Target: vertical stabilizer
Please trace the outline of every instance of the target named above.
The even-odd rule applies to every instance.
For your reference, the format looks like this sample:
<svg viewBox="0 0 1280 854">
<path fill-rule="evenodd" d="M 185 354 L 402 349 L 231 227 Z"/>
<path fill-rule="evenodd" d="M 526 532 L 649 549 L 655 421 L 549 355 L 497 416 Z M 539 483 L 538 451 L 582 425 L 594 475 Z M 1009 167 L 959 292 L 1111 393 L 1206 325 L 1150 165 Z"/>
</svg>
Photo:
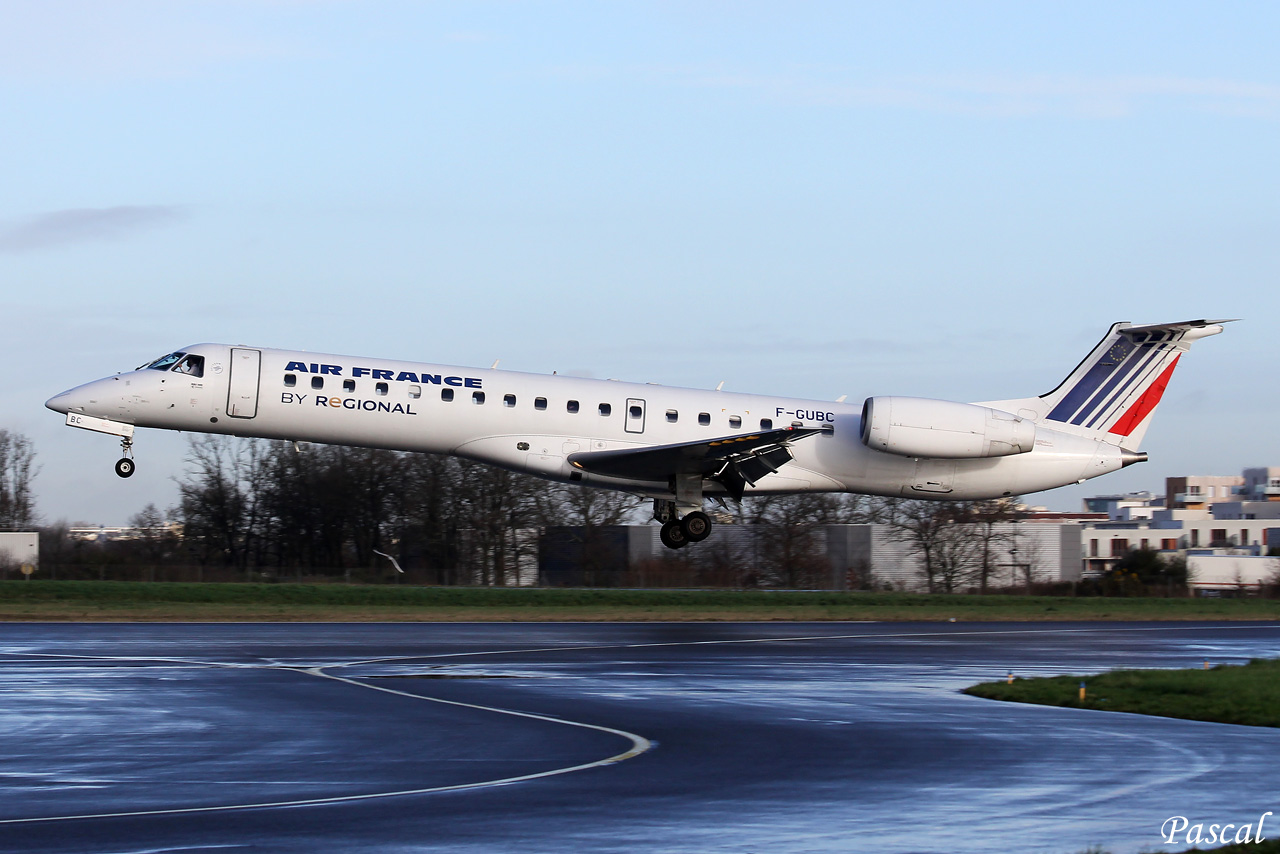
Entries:
<svg viewBox="0 0 1280 854">
<path fill-rule="evenodd" d="M 1038 398 L 985 404 L 1028 415 L 1054 429 L 1098 438 L 1130 450 L 1138 449 L 1180 357 L 1194 340 L 1223 332 L 1222 324 L 1230 321 L 1197 320 L 1178 323 L 1133 326 L 1124 322 L 1114 324 L 1103 339 L 1056 389 Z"/>
</svg>

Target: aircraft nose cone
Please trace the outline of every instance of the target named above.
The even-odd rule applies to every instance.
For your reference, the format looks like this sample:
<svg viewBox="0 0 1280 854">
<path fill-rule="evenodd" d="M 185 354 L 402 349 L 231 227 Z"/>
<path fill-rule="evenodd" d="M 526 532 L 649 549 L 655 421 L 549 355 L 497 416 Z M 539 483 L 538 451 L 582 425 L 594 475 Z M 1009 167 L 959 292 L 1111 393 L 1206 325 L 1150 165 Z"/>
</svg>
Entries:
<svg viewBox="0 0 1280 854">
<path fill-rule="evenodd" d="M 66 391 L 55 396 L 46 401 L 46 407 L 54 411 L 64 414 L 68 413 L 72 404 L 72 395 L 70 391 Z"/>
</svg>

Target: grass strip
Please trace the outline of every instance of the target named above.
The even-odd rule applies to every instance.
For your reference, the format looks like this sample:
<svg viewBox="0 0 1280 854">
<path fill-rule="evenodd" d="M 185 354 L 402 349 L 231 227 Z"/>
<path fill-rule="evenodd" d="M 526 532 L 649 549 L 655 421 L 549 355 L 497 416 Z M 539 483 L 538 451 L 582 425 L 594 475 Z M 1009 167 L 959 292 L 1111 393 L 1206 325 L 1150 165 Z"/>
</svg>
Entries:
<svg viewBox="0 0 1280 854">
<path fill-rule="evenodd" d="M 1191 720 L 1254 726 L 1280 727 L 1280 660 L 1255 659 L 1244 665 L 1219 665 L 1210 669 L 1168 670 L 1120 670 L 1098 675 L 1016 679 L 1012 683 L 1000 682 L 985 683 L 965 689 L 964 693 L 990 699 L 1054 706 L 1125 712 Z M 1081 701 L 1079 687 L 1082 681 L 1085 685 L 1085 699 Z"/>
<path fill-rule="evenodd" d="M 0 620 L 328 620 L 351 621 L 407 620 L 564 621 L 776 620 L 781 621 L 837 620 L 910 621 L 1280 620 L 1280 599 L 1177 599 L 948 595 L 881 592 L 787 591 L 684 589 L 489 588 L 327 584 L 68 581 L 0 581 Z"/>
<path fill-rule="evenodd" d="M 1215 854 L 1280 854 L 1280 838 L 1264 839 L 1260 842 L 1234 843 L 1221 847 L 1206 849 L 1196 847 L 1178 852 L 1170 852 L 1170 854 L 1196 854 L 1196 852 L 1207 852 L 1211 851 Z M 1094 847 L 1084 850 L 1078 854 L 1112 854 L 1107 849 Z M 1143 849 L 1143 854 L 1155 854 L 1164 850 L 1160 848 L 1154 849 Z"/>
</svg>

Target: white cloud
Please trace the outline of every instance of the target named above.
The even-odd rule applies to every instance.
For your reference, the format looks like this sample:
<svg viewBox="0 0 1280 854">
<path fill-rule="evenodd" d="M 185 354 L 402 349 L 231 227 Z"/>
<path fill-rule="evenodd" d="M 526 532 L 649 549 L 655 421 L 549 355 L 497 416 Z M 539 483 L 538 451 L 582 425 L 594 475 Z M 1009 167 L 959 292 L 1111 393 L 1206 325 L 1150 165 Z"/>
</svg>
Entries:
<svg viewBox="0 0 1280 854">
<path fill-rule="evenodd" d="M 0 228 L 0 252 L 20 252 L 83 242 L 121 239 L 143 230 L 173 223 L 186 217 L 185 210 L 178 206 L 151 205 L 147 206 L 121 206 L 105 208 L 68 209 L 41 214 L 6 228 Z"/>
</svg>

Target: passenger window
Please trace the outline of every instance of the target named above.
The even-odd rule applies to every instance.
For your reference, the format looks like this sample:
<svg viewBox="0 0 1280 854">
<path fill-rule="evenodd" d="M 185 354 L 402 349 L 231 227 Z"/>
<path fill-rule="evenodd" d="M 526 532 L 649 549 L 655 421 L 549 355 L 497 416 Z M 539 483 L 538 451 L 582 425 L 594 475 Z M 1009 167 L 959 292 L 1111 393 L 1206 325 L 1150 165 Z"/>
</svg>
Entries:
<svg viewBox="0 0 1280 854">
<path fill-rule="evenodd" d="M 704 412 L 699 414 L 698 419 L 698 424 L 705 426 L 710 425 L 711 421 L 711 417 L 709 413 Z"/>
<path fill-rule="evenodd" d="M 569 400 L 567 403 L 567 411 L 570 413 L 575 413 L 579 412 L 579 401 L 575 400 Z"/>
<path fill-rule="evenodd" d="M 609 416 L 611 413 L 611 405 L 607 403 L 601 403 L 598 408 L 600 416 Z"/>
<path fill-rule="evenodd" d="M 803 427 L 802 422 L 798 421 L 794 421 L 790 423 L 792 428 L 799 428 Z"/>
<path fill-rule="evenodd" d="M 478 405 L 485 403 L 485 393 L 481 391 L 473 392 L 473 403 Z"/>
<path fill-rule="evenodd" d="M 378 382 L 375 387 L 375 393 L 380 396 L 384 396 L 388 394 L 389 387 L 387 383 L 383 382 Z"/>
<path fill-rule="evenodd" d="M 285 374 L 284 377 L 284 386 L 290 388 L 295 387 L 297 383 L 297 379 L 296 375 L 292 374 Z"/>
<path fill-rule="evenodd" d="M 771 430 L 773 426 L 772 420 L 767 418 L 762 418 L 760 422 L 760 426 L 762 430 Z"/>
<path fill-rule="evenodd" d="M 454 399 L 454 390 L 451 388 L 443 388 L 441 391 L 441 400 L 444 402 L 452 402 Z"/>
<path fill-rule="evenodd" d="M 547 399 L 543 397 L 539 397 L 535 399 L 534 405 L 536 410 L 547 410 Z"/>
<path fill-rule="evenodd" d="M 312 376 L 310 385 L 312 389 L 323 389 L 324 385 L 324 378 L 321 376 Z"/>
<path fill-rule="evenodd" d="M 344 379 L 343 384 L 343 388 L 344 392 L 351 393 L 355 393 L 355 383 L 354 379 Z"/>
<path fill-rule="evenodd" d="M 630 417 L 634 419 L 643 417 L 643 411 L 641 407 L 637 405 L 632 405 L 629 409 L 629 413 Z"/>
<path fill-rule="evenodd" d="M 513 394 L 506 394 L 504 397 L 504 406 L 509 407 L 515 407 L 517 402 L 517 397 Z"/>
<path fill-rule="evenodd" d="M 730 428 L 735 429 L 741 429 L 742 420 L 740 416 L 731 416 L 729 419 L 729 424 Z"/>
<path fill-rule="evenodd" d="M 411 399 L 419 399 L 421 396 L 421 386 L 412 384 L 408 386 L 408 394 Z"/>
<path fill-rule="evenodd" d="M 671 423 L 676 423 L 678 420 L 678 411 L 673 409 L 667 409 L 666 412 L 666 420 Z"/>
</svg>

